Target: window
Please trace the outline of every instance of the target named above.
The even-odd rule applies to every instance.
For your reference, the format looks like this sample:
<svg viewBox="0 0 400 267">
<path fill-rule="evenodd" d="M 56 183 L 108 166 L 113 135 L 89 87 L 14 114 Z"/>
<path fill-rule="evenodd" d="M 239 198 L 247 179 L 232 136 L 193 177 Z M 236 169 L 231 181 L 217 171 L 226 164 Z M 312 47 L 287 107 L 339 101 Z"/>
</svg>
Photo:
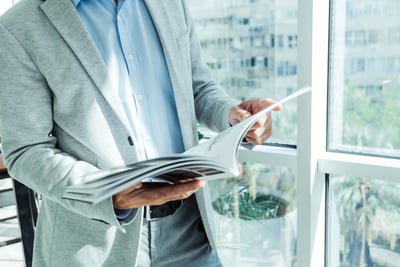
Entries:
<svg viewBox="0 0 400 267">
<path fill-rule="evenodd" d="M 377 1 L 363 0 L 358 1 L 344 0 L 332 0 L 330 7 L 330 32 L 328 72 L 328 117 L 327 152 L 318 160 L 319 172 L 326 176 L 325 185 L 327 189 L 327 202 L 326 209 L 327 221 L 325 235 L 327 239 L 325 266 L 359 267 L 363 266 L 370 267 L 375 266 L 384 267 L 395 266 L 400 258 L 398 219 L 400 215 L 398 198 L 400 186 L 400 110 L 398 106 L 400 99 L 400 78 L 396 70 L 400 53 L 400 47 L 395 45 L 398 36 L 394 25 L 399 25 L 400 19 L 389 10 L 393 8 L 400 9 L 400 2 L 388 0 Z"/>
<path fill-rule="evenodd" d="M 210 0 L 200 4 L 193 0 L 189 0 L 188 3 L 192 10 L 194 21 L 200 36 L 202 47 L 211 68 L 218 71 L 213 72 L 217 80 L 228 92 L 232 96 L 241 100 L 259 97 L 265 97 L 279 99 L 285 96 L 287 91 L 297 88 L 297 2 L 293 0 L 277 3 L 270 1 L 224 1 Z M 283 113 L 273 113 L 274 121 L 277 125 L 274 135 L 270 142 L 295 145 L 296 139 L 296 115 L 295 117 L 296 102 L 287 104 L 287 111 Z M 225 62 L 226 64 L 216 65 L 217 62 Z M 220 42 L 221 39 L 230 41 L 226 42 Z"/>
<path fill-rule="evenodd" d="M 389 11 L 387 8 L 393 8 L 393 1 L 387 0 L 380 1 L 378 6 L 373 5 L 369 0 L 357 1 L 346 0 L 347 6 L 354 10 L 358 10 L 357 16 L 348 15 L 343 19 L 339 13 L 344 11 L 343 7 L 339 5 L 339 1 L 332 1 L 332 12 L 331 23 L 332 33 L 330 47 L 331 54 L 330 85 L 330 103 L 329 142 L 328 146 L 330 150 L 351 151 L 362 153 L 383 154 L 390 156 L 398 157 L 400 150 L 400 93 L 400 81 L 396 66 L 400 53 L 400 46 L 394 44 L 398 38 L 398 29 L 393 29 L 393 25 L 398 25 L 400 21 L 398 17 L 387 15 Z M 383 39 L 377 39 L 377 33 L 383 29 L 388 32 L 388 42 Z M 344 33 L 346 37 L 346 42 L 341 37 Z M 370 32 L 368 43 L 366 32 Z M 375 11 L 374 7 L 379 8 L 379 12 Z M 366 19 L 373 15 L 374 19 Z M 375 23 L 378 19 L 379 23 Z"/>
<path fill-rule="evenodd" d="M 248 88 L 242 87 L 254 72 L 239 72 L 228 68 L 223 77 L 242 82 L 228 88 L 230 94 L 240 99 L 267 95 L 275 98 L 293 91 L 300 86 L 308 84 L 313 87 L 312 96 L 299 99 L 298 105 L 284 107 L 284 116 L 274 114 L 274 140 L 281 144 L 295 144 L 289 147 L 258 146 L 251 151 L 241 151 L 240 155 L 243 162 L 260 164 L 267 168 L 288 168 L 292 171 L 296 185 L 297 233 L 295 237 L 298 243 L 293 263 L 299 266 L 339 266 L 346 263 L 346 259 L 355 254 L 346 238 L 352 232 L 345 229 L 346 220 L 359 212 L 358 205 L 351 205 L 342 197 L 346 191 L 356 194 L 367 182 L 370 192 L 379 192 L 380 199 L 393 208 L 397 202 L 390 198 L 384 199 L 388 189 L 395 191 L 400 184 L 399 143 L 400 111 L 395 103 L 399 103 L 398 79 L 400 51 L 398 45 L 399 1 L 387 0 L 382 1 L 362 0 L 358 1 L 334 0 L 329 1 L 305 0 L 300 2 L 256 1 L 241 1 L 241 13 L 252 11 L 249 26 L 260 16 L 259 12 L 266 15 L 257 26 L 257 33 L 265 35 L 265 46 L 262 51 L 255 50 L 246 33 L 242 33 L 234 27 L 227 27 L 215 35 L 228 35 L 233 32 L 243 37 L 232 37 L 239 41 L 238 45 L 218 55 L 230 58 L 242 58 L 245 52 L 252 58 L 254 52 L 260 52 L 265 58 L 264 65 L 268 67 L 268 75 L 262 76 L 262 88 Z M 390 230 L 384 231 L 382 225 L 375 222 L 371 242 L 368 246 L 378 246 L 368 252 L 372 255 L 389 252 L 396 253 L 397 245 L 392 230 L 400 225 L 396 219 L 399 213 L 392 209 L 388 212 L 383 205 L 374 216 L 389 218 Z M 215 13 L 231 16 L 238 12 L 237 1 L 218 1 L 221 6 L 213 9 Z M 211 14 L 211 9 L 198 5 L 193 10 L 196 21 L 196 14 Z M 373 256 L 374 266 L 390 266 Z M 200 34 L 208 36 L 212 27 L 200 29 Z M 206 48 L 205 53 L 219 56 Z M 392 239 L 381 239 L 385 235 L 392 235 Z M 214 197 L 225 189 L 221 184 L 219 190 Z M 292 25 L 286 14 L 296 21 Z M 236 54 L 234 48 L 243 48 Z M 239 238 L 241 232 L 237 231 L 235 238 Z M 273 87 L 277 92 L 268 90 Z M 264 259 L 254 255 L 259 260 Z"/>
<path fill-rule="evenodd" d="M 400 255 L 400 236 L 399 225 L 400 215 L 399 211 L 400 197 L 400 184 L 374 179 L 346 176 L 341 176 L 333 175 L 330 179 L 330 187 L 329 196 L 330 208 L 328 213 L 329 237 L 329 256 L 330 266 L 393 266 L 393 264 Z"/>
<path fill-rule="evenodd" d="M 269 144 L 287 145 L 283 156 L 285 164 L 273 164 L 278 157 L 269 160 L 265 158 L 266 152 L 253 150 L 250 154 L 243 151 L 240 155 L 244 173 L 240 178 L 209 182 L 212 194 L 217 236 L 217 244 L 223 263 L 227 266 L 285 266 L 295 266 L 297 259 L 297 178 L 294 158 L 296 138 L 296 102 L 294 101 L 285 105 L 285 112 L 273 114 L 275 130 Z M 258 97 L 266 97 L 279 99 L 297 89 L 297 2 L 292 0 L 284 3 L 275 3 L 271 1 L 240 1 L 240 8 L 238 1 L 223 1 L 211 0 L 214 4 L 200 4 L 195 0 L 188 1 L 192 11 L 194 21 L 198 31 L 203 50 L 217 80 L 233 97 L 242 100 Z M 207 45 L 218 38 L 231 38 L 231 46 L 218 47 Z M 215 62 L 228 62 L 219 69 L 214 68 Z M 233 22 L 222 25 L 216 23 L 226 20 L 231 17 Z"/>
</svg>

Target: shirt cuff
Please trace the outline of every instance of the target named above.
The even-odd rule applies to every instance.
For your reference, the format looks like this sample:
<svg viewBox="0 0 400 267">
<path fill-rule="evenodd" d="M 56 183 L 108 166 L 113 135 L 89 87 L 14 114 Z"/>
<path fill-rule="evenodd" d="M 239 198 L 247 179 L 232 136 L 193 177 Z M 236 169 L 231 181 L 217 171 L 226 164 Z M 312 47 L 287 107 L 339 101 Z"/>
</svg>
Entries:
<svg viewBox="0 0 400 267">
<path fill-rule="evenodd" d="M 119 222 L 125 222 L 123 221 L 130 217 L 131 213 L 132 213 L 132 209 L 114 209 L 115 214 Z"/>
</svg>

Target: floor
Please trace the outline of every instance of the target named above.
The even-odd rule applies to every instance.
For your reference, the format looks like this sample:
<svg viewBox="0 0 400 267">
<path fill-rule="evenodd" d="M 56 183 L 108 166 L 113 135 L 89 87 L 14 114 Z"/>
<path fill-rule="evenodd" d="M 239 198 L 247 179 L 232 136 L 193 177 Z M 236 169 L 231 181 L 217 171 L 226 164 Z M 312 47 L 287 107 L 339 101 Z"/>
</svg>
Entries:
<svg viewBox="0 0 400 267">
<path fill-rule="evenodd" d="M 9 245 L 1 246 L 6 241 L 20 236 L 20 232 L 18 222 L 16 218 L 7 221 L 1 222 L 0 223 L 0 266 L 9 267 L 25 267 L 22 245 L 21 242 L 16 243 Z M 16 206 L 8 206 L 6 207 L 0 208 L 0 218 L 11 217 L 16 214 Z M 4 180 L 0 180 L 0 190 L 11 185 L 11 182 L 6 179 Z"/>
</svg>

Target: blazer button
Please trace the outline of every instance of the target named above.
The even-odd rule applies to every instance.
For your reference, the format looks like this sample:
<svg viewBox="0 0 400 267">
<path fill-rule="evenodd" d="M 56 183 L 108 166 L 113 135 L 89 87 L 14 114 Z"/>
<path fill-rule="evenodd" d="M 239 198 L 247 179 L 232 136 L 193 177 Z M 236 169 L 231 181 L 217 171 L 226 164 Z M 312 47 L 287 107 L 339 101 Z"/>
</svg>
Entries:
<svg viewBox="0 0 400 267">
<path fill-rule="evenodd" d="M 128 136 L 128 141 L 129 145 L 133 146 L 134 144 L 131 136 Z"/>
</svg>

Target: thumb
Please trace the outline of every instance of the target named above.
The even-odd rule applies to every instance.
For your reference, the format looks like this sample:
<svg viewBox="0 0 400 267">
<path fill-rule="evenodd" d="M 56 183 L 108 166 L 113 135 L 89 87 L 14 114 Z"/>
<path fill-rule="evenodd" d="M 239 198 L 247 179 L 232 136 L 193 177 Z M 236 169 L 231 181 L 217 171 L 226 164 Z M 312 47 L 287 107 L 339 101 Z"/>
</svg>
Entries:
<svg viewBox="0 0 400 267">
<path fill-rule="evenodd" d="M 237 107 L 232 107 L 229 113 L 229 120 L 231 125 L 234 125 L 246 119 L 252 115 L 251 113 L 246 110 L 236 106 Z"/>
</svg>

